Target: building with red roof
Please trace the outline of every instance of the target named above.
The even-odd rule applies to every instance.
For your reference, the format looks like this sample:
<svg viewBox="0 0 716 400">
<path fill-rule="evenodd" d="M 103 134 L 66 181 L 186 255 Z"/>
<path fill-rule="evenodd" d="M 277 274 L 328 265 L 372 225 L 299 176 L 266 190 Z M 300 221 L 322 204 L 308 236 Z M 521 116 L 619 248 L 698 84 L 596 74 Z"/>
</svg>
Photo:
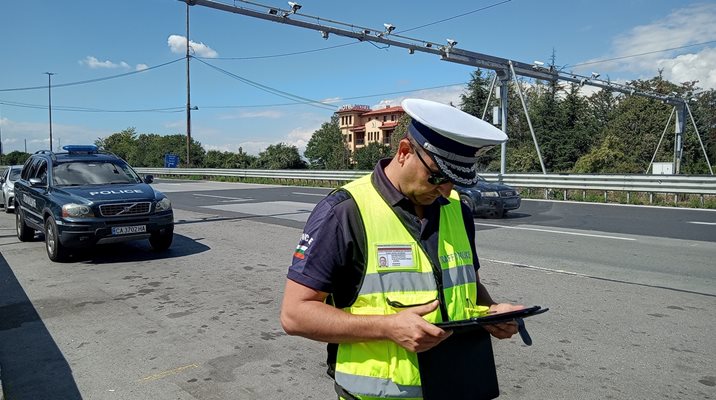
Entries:
<svg viewBox="0 0 716 400">
<path fill-rule="evenodd" d="M 399 120 L 405 113 L 401 106 L 387 106 L 374 110 L 366 105 L 344 105 L 336 113 L 339 118 L 339 125 L 344 141 L 352 154 L 358 149 L 363 147 L 372 142 L 377 142 L 386 145 L 390 144 L 391 136 L 397 125 Z"/>
</svg>

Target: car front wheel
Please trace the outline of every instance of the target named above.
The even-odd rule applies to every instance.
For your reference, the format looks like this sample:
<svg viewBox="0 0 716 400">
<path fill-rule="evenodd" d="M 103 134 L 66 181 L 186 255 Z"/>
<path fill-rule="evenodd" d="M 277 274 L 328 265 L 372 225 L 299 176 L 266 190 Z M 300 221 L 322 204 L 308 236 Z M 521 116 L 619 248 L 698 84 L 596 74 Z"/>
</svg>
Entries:
<svg viewBox="0 0 716 400">
<path fill-rule="evenodd" d="M 154 233 L 150 236 L 149 241 L 154 251 L 162 251 L 166 250 L 171 246 L 173 239 L 173 228 L 169 228 L 164 231 L 164 233 Z"/>
<path fill-rule="evenodd" d="M 58 229 L 55 221 L 53 217 L 48 217 L 45 223 L 45 240 L 47 253 L 50 260 L 55 262 L 64 261 L 67 257 L 67 250 L 60 242 Z"/>
<path fill-rule="evenodd" d="M 16 226 L 17 236 L 20 241 L 23 242 L 31 241 L 34 237 L 35 232 L 33 228 L 28 227 L 25 221 L 21 210 L 16 205 L 15 209 L 16 217 Z"/>
<path fill-rule="evenodd" d="M 475 215 L 475 206 L 474 202 L 468 195 L 462 194 L 461 196 L 460 194 L 460 199 L 461 203 L 467 206 L 473 215 L 474 213 Z"/>
</svg>

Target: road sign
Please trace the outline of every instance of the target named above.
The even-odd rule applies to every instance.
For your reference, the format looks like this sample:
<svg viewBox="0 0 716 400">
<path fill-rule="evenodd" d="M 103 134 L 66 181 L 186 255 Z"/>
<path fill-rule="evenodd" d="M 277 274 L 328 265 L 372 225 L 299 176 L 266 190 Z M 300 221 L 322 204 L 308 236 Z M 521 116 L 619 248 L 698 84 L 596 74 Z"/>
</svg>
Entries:
<svg viewBox="0 0 716 400">
<path fill-rule="evenodd" d="M 174 154 L 165 154 L 164 159 L 164 167 L 167 168 L 177 168 L 177 167 L 179 163 L 179 156 Z"/>
</svg>

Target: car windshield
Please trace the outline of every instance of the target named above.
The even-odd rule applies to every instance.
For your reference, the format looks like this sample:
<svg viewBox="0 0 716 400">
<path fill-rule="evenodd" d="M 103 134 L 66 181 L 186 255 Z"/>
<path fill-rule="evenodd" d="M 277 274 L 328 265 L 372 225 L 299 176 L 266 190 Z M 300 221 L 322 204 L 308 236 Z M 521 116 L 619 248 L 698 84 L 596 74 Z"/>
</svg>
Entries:
<svg viewBox="0 0 716 400">
<path fill-rule="evenodd" d="M 11 169 L 9 173 L 9 180 L 12 181 L 16 181 L 20 178 L 21 172 L 22 170 L 18 168 L 14 169 Z"/>
<path fill-rule="evenodd" d="M 67 185 L 73 186 L 86 185 L 138 183 L 142 180 L 132 171 L 126 163 L 110 162 L 80 161 L 82 162 L 69 162 L 57 164 L 53 167 L 53 183 L 58 186 Z"/>
</svg>

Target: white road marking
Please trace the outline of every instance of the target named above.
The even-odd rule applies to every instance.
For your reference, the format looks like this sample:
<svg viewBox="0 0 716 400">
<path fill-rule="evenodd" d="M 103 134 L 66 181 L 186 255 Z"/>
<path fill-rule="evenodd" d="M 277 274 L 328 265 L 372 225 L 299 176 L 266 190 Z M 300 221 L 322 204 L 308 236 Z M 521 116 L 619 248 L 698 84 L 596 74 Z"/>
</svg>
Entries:
<svg viewBox="0 0 716 400">
<path fill-rule="evenodd" d="M 526 264 L 498 260 L 486 258 L 483 260 L 496 263 L 509 265 L 523 267 L 547 272 L 564 274 L 576 276 L 587 277 L 593 277 L 593 276 L 585 274 L 568 271 L 557 269 L 542 267 Z"/>
<path fill-rule="evenodd" d="M 302 222 L 306 222 L 315 205 L 311 203 L 306 203 L 286 201 L 274 201 L 270 202 L 233 204 L 219 205 L 202 206 L 202 208 L 227 211 L 260 216 L 265 216 Z"/>
<path fill-rule="evenodd" d="M 302 195 L 317 196 L 324 197 L 327 195 L 325 194 L 308 193 L 298 192 L 292 192 L 292 194 L 298 195 Z"/>
<path fill-rule="evenodd" d="M 545 229 L 514 226 L 508 226 L 496 224 L 480 223 L 474 223 L 477 225 L 502 228 L 523 230 L 553 233 L 572 235 L 592 237 L 601 238 L 632 241 L 634 241 L 637 239 L 615 236 L 603 235 L 574 232 Z"/>
<path fill-rule="evenodd" d="M 239 198 L 223 196 L 212 195 L 202 194 L 192 194 L 195 196 L 207 197 L 223 199 L 227 199 L 230 201 L 248 201 L 252 199 L 243 198 Z"/>
<path fill-rule="evenodd" d="M 706 225 L 716 225 L 716 222 L 712 222 L 694 221 L 687 221 L 687 223 L 695 224 Z"/>
</svg>

